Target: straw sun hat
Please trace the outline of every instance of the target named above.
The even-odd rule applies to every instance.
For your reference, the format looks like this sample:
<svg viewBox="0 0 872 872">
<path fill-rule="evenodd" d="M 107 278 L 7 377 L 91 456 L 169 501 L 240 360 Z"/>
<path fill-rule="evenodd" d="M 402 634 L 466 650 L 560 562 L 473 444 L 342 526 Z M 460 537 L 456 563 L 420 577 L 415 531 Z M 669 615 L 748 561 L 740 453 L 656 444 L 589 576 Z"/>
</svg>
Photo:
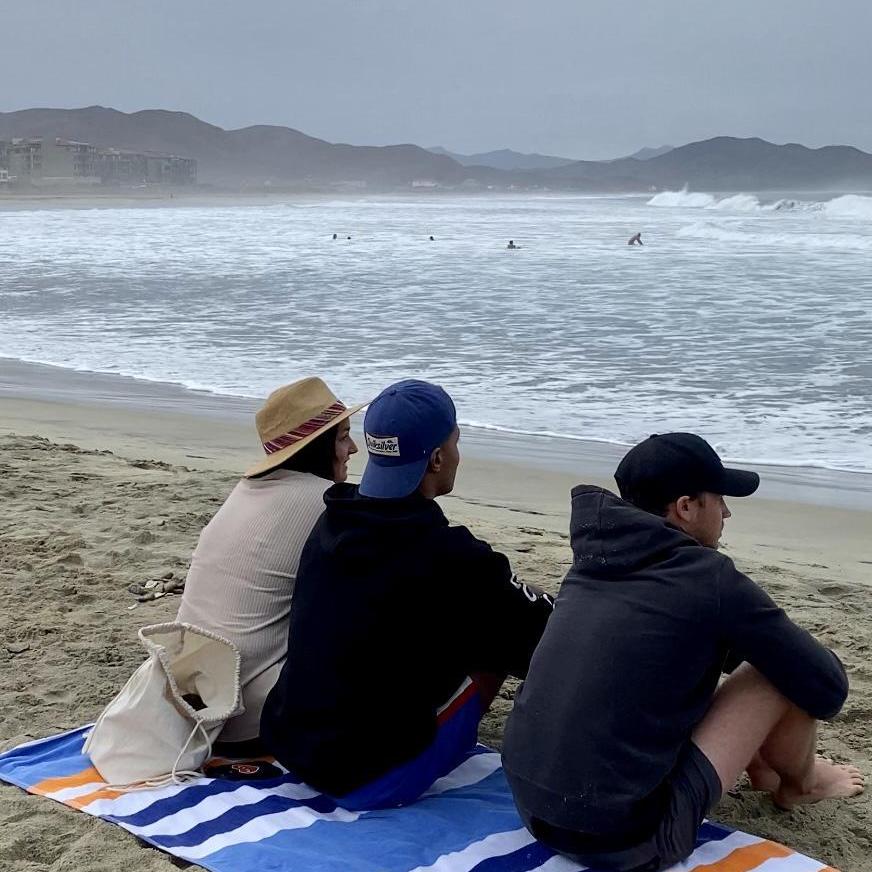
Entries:
<svg viewBox="0 0 872 872">
<path fill-rule="evenodd" d="M 264 405 L 256 414 L 256 424 L 259 437 L 268 456 L 245 471 L 245 477 L 257 476 L 276 468 L 328 429 L 348 418 L 363 407 L 366 403 L 346 407 L 330 390 L 320 378 L 309 377 L 279 388 L 270 394 Z"/>
</svg>

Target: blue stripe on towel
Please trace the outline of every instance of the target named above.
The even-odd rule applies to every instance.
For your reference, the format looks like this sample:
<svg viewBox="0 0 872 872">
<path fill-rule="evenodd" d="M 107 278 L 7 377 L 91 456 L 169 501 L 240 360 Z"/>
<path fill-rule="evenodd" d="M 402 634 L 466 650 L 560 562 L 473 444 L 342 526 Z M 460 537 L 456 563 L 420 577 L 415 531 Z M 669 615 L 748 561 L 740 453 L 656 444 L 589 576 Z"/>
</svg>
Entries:
<svg viewBox="0 0 872 872">
<path fill-rule="evenodd" d="M 138 827 L 144 827 L 185 809 L 190 809 L 209 797 L 236 791 L 245 785 L 257 789 L 270 789 L 286 783 L 298 783 L 289 776 L 282 776 L 277 778 L 253 782 L 243 782 L 226 779 L 215 780 L 205 784 L 193 784 L 176 794 L 156 801 L 138 812 L 124 816 L 104 815 L 116 823 Z"/>
<path fill-rule="evenodd" d="M 223 848 L 195 862 L 217 869 L 300 870 L 307 872 L 347 872 L 353 866 L 355 872 L 406 872 L 419 866 L 429 866 L 445 854 L 458 851 L 495 833 L 513 831 L 521 826 L 502 772 L 498 771 L 477 784 L 424 799 L 403 808 L 369 812 L 352 822 L 318 821 L 305 828 L 281 831 L 263 840 Z"/>
<path fill-rule="evenodd" d="M 91 767 L 91 760 L 82 753 L 84 734 L 91 728 L 89 726 L 5 752 L 0 759 L 0 776 L 4 780 L 26 789 L 44 780 L 64 777 L 77 774 Z"/>
<path fill-rule="evenodd" d="M 532 842 L 506 855 L 487 858 L 473 867 L 469 872 L 529 872 L 536 869 L 556 854 L 554 851 L 539 842 Z"/>
<path fill-rule="evenodd" d="M 279 796 L 267 796 L 262 800 L 254 804 L 232 807 L 213 819 L 199 823 L 186 832 L 171 836 L 162 836 L 158 833 L 153 833 L 152 837 L 155 843 L 168 849 L 196 846 L 219 834 L 231 832 L 256 819 L 263 816 L 276 814 L 302 808 L 311 810 L 317 814 L 330 814 L 336 810 L 336 803 L 322 794 L 305 800 L 297 800 Z"/>
<path fill-rule="evenodd" d="M 724 839 L 734 831 L 721 825 L 706 821 L 701 826 L 697 834 L 696 847 L 708 842 L 716 841 L 720 841 Z"/>
</svg>

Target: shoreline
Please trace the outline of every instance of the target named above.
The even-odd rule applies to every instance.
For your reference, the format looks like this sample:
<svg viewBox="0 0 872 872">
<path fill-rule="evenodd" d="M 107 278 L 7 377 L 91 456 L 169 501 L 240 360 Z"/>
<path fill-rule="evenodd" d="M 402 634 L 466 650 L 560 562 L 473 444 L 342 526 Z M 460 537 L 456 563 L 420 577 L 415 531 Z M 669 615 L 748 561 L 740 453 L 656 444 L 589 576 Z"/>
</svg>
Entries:
<svg viewBox="0 0 872 872">
<path fill-rule="evenodd" d="M 87 451 L 110 450 L 123 457 L 239 476 L 262 454 L 254 426 L 254 413 L 261 402 L 190 390 L 174 385 L 0 360 L 0 433 L 43 437 L 57 443 L 71 443 Z M 753 466 L 761 475 L 761 488 L 750 498 L 729 500 L 734 515 L 726 524 L 723 546 L 726 552 L 766 564 L 777 562 L 799 570 L 812 565 L 866 587 L 872 585 L 872 556 L 865 542 L 872 525 L 872 476 L 802 468 Z M 533 527 L 565 538 L 568 533 L 571 489 L 579 483 L 594 484 L 616 492 L 613 473 L 626 448 L 621 446 L 548 437 L 525 437 L 464 427 L 460 444 L 462 459 L 454 492 L 443 499 L 448 516 L 475 529 L 479 521 L 512 528 L 522 515 Z M 350 481 L 358 481 L 366 459 L 361 450 L 349 463 Z M 361 446 L 362 414 L 352 418 L 352 432 Z"/>
<path fill-rule="evenodd" d="M 60 190 L 0 191 L 0 208 L 9 204 L 15 209 L 47 204 L 60 208 L 100 208 L 89 204 L 106 204 L 122 208 L 128 205 L 156 204 L 168 206 L 185 205 L 266 205 L 300 201 L 319 201 L 327 199 L 412 199 L 449 197 L 470 198 L 480 197 L 598 199 L 650 198 L 661 193 L 681 193 L 685 188 L 656 187 L 633 190 L 596 190 L 538 187 L 522 190 L 506 187 L 468 189 L 447 187 L 433 190 L 406 188 L 368 190 L 355 187 L 331 189 L 295 189 L 291 187 L 278 189 L 214 187 L 207 183 L 203 186 L 131 189 L 84 190 L 70 189 Z M 872 196 L 872 188 L 858 190 L 857 186 L 834 188 L 722 188 L 712 187 L 689 192 L 725 197 L 743 194 L 769 196 L 775 200 L 806 196 L 821 198 L 853 195 L 863 197 Z"/>
<path fill-rule="evenodd" d="M 11 399 L 25 402 L 82 404 L 103 407 L 121 406 L 139 412 L 205 417 L 246 427 L 253 437 L 253 417 L 262 400 L 193 389 L 174 383 L 149 380 L 125 375 L 77 370 L 49 364 L 33 363 L 0 356 L 0 402 Z M 612 473 L 629 446 L 622 443 L 553 434 L 539 434 L 504 430 L 487 425 L 464 424 L 461 420 L 464 454 L 480 460 L 490 459 L 559 474 L 596 479 L 595 484 L 607 479 L 613 489 Z M 810 465 L 766 463 L 728 459 L 728 464 L 745 466 L 761 474 L 761 487 L 757 496 L 764 499 L 872 511 L 872 473 Z M 358 403 L 361 398 L 345 398 Z M 251 441 L 242 437 L 240 445 Z"/>
<path fill-rule="evenodd" d="M 555 199 L 618 199 L 651 197 L 651 191 L 614 191 L 606 192 L 547 189 L 532 189 L 528 191 L 483 188 L 475 190 L 447 189 L 431 191 L 417 191 L 404 188 L 393 190 L 371 190 L 355 188 L 330 190 L 278 190 L 274 191 L 217 189 L 213 190 L 196 190 L 175 188 L 171 190 L 123 191 L 63 191 L 23 194 L 19 192 L 0 192 L 0 210 L 17 211 L 42 208 L 77 209 L 105 208 L 266 206 L 339 200 L 372 201 L 414 200 L 434 198 L 473 198 L 477 197 L 516 198 L 543 197 Z M 838 192 L 810 192 L 796 192 L 816 195 L 832 193 L 838 196 Z"/>
</svg>

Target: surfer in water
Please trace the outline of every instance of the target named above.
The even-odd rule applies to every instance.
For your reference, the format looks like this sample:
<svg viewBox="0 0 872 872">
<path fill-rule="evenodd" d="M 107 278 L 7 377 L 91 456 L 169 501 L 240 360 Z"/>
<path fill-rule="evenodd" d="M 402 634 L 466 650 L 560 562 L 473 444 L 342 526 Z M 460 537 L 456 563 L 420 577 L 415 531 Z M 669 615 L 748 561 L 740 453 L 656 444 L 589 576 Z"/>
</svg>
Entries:
<svg viewBox="0 0 872 872">
<path fill-rule="evenodd" d="M 506 245 L 507 249 L 514 250 L 519 249 L 522 247 L 517 245 L 516 245 L 513 240 L 509 240 L 508 244 Z"/>
<path fill-rule="evenodd" d="M 637 244 L 641 247 L 643 244 L 641 238 L 641 233 L 637 232 L 629 239 L 627 244 L 630 246 Z"/>
</svg>

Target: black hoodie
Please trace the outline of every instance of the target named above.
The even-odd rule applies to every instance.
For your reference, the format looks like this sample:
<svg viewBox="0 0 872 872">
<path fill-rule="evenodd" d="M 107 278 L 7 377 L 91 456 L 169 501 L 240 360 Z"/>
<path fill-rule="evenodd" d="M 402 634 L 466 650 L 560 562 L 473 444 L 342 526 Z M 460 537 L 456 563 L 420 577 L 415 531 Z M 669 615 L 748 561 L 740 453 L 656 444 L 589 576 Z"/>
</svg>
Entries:
<svg viewBox="0 0 872 872">
<path fill-rule="evenodd" d="M 550 620 L 507 724 L 503 753 L 504 765 L 518 805 L 529 815 L 554 826 L 596 836 L 644 840 L 654 829 L 665 798 L 664 782 L 684 745 L 708 708 L 726 659 L 750 662 L 790 700 L 817 719 L 831 718 L 842 708 L 848 689 L 846 674 L 837 657 L 791 621 L 760 587 L 736 569 L 730 558 L 700 544 L 661 518 L 639 509 L 600 488 L 579 485 L 572 492 L 571 540 L 574 562 L 563 583 Z"/>
<path fill-rule="evenodd" d="M 358 494 L 356 486 L 338 483 L 325 493 L 326 510 L 311 533 L 302 553 L 290 615 L 288 655 L 279 679 L 265 703 L 260 733 L 270 751 L 288 768 L 318 790 L 341 797 L 424 751 L 436 733 L 436 712 L 472 672 L 486 672 L 524 676 L 553 604 L 514 580 L 508 559 L 461 527 L 450 527 L 437 502 L 415 495 L 400 500 L 369 499 Z"/>
</svg>

